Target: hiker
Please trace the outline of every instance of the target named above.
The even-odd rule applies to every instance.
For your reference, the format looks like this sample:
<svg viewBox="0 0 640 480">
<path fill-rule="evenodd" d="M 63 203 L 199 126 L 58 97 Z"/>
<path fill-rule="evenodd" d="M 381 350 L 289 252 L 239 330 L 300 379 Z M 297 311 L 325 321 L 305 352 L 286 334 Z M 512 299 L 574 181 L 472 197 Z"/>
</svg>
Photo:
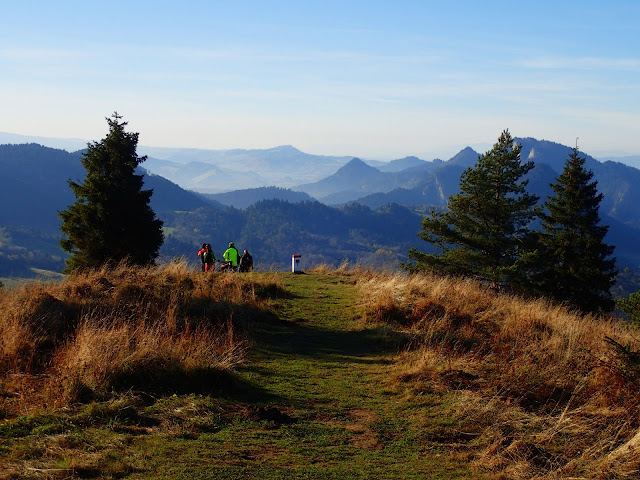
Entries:
<svg viewBox="0 0 640 480">
<path fill-rule="evenodd" d="M 229 242 L 228 246 L 229 248 L 223 253 L 223 257 L 225 261 L 229 263 L 234 270 L 236 270 L 238 263 L 239 257 L 239 253 L 235 246 L 234 242 Z"/>
<path fill-rule="evenodd" d="M 215 269 L 215 263 L 213 263 L 217 260 L 215 255 L 210 244 L 207 244 L 206 251 L 204 254 L 205 256 L 205 271 L 207 272 L 211 271 L 212 273 Z"/>
<path fill-rule="evenodd" d="M 204 243 L 202 249 L 197 253 L 201 257 L 202 265 L 202 271 L 207 272 L 214 271 L 215 267 L 214 263 L 216 260 L 215 254 L 212 250 L 211 244 Z"/>
<path fill-rule="evenodd" d="M 197 255 L 200 257 L 201 261 L 201 268 L 202 272 L 206 272 L 206 261 L 205 254 L 207 250 L 207 244 L 203 242 L 202 247 L 198 252 Z"/>
<path fill-rule="evenodd" d="M 247 249 L 245 249 L 241 258 L 240 257 L 239 266 L 239 272 L 249 272 L 253 271 L 253 260 Z"/>
</svg>

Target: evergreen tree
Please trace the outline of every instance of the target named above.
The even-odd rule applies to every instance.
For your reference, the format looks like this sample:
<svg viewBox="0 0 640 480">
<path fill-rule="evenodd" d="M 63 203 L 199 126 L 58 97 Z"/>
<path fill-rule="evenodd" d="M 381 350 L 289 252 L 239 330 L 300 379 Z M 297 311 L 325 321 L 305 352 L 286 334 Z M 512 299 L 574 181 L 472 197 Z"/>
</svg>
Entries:
<svg viewBox="0 0 640 480">
<path fill-rule="evenodd" d="M 637 292 L 632 293 L 626 298 L 617 298 L 615 301 L 616 307 L 626 314 L 627 318 L 629 320 L 637 325 L 640 325 L 640 291 L 635 291 Z"/>
<path fill-rule="evenodd" d="M 541 294 L 569 304 L 585 312 L 609 312 L 615 307 L 610 291 L 616 277 L 615 258 L 610 258 L 615 248 L 606 244 L 604 239 L 609 227 L 600 225 L 599 206 L 604 195 L 597 193 L 597 181 L 592 181 L 593 173 L 585 169 L 585 159 L 579 156 L 579 151 L 575 147 L 566 162 L 562 173 L 551 187 L 554 193 L 544 204 L 548 213 L 541 215 L 542 227 L 537 265 L 539 269 L 535 279 Z"/>
<path fill-rule="evenodd" d="M 87 173 L 83 183 L 68 182 L 76 198 L 75 203 L 59 214 L 62 219 L 61 231 L 66 237 L 60 243 L 63 249 L 71 254 L 65 271 L 69 272 L 79 268 L 98 267 L 107 262 L 116 262 L 125 259 L 133 264 L 140 265 L 150 264 L 154 261 L 163 242 L 162 221 L 157 219 L 149 204 L 153 190 L 143 190 L 143 176 L 135 174 L 135 168 L 147 158 L 137 156 L 138 133 L 125 132 L 126 122 L 120 122 L 122 117 L 115 112 L 111 119 L 107 118 L 109 133 L 103 140 L 90 144 L 81 161 Z"/>
<path fill-rule="evenodd" d="M 460 182 L 460 193 L 450 197 L 447 212 L 432 212 L 430 216 L 423 219 L 419 237 L 436 246 L 439 251 L 433 254 L 428 254 L 412 248 L 408 256 L 417 262 L 408 268 L 416 270 L 429 269 L 445 273 L 473 276 L 490 283 L 495 287 L 515 287 L 521 284 L 525 275 L 521 267 L 520 258 L 531 250 L 533 237 L 529 228 L 530 223 L 537 213 L 535 206 L 539 198 L 525 191 L 528 181 L 522 179 L 534 166 L 533 162 L 522 163 L 520 157 L 521 146 L 515 143 L 509 132 L 505 129 L 491 151 L 479 156 L 477 163 L 463 172 Z"/>
</svg>

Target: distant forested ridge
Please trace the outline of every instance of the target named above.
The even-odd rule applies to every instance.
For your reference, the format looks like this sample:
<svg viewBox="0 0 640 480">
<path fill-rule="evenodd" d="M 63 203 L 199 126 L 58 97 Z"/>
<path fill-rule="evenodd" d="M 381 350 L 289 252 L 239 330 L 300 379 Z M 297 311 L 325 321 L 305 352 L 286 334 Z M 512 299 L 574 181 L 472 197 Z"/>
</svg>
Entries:
<svg viewBox="0 0 640 480">
<path fill-rule="evenodd" d="M 280 187 L 273 186 L 237 190 L 224 193 L 212 194 L 201 194 L 204 198 L 218 202 L 224 205 L 242 209 L 246 208 L 260 201 L 275 199 L 295 203 L 314 200 L 311 196 L 306 193 Z"/>
<path fill-rule="evenodd" d="M 264 200 L 242 210 L 229 207 L 226 211 L 208 207 L 189 212 L 180 212 L 164 215 L 165 225 L 172 233 L 166 237 L 164 250 L 172 256 L 180 254 L 194 255 L 198 241 L 211 243 L 218 256 L 225 249 L 228 242 L 233 240 L 239 249 L 247 248 L 254 257 L 255 262 L 267 268 L 283 269 L 290 266 L 291 254 L 301 254 L 306 264 L 328 263 L 335 265 L 344 260 L 378 266 L 397 267 L 400 260 L 406 259 L 406 254 L 416 238 L 416 226 L 420 221 L 420 216 L 407 208 L 392 204 L 376 210 L 356 204 L 333 208 L 316 201 L 293 203 L 281 200 Z M 188 244 L 193 246 L 189 253 L 183 250 Z"/>
</svg>

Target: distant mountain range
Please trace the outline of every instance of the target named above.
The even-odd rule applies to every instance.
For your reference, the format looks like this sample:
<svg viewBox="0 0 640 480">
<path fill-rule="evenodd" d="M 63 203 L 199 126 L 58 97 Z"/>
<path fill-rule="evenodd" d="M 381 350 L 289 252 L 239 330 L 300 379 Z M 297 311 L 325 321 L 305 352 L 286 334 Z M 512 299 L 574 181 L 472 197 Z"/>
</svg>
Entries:
<svg viewBox="0 0 640 480">
<path fill-rule="evenodd" d="M 139 153 L 149 156 L 144 168 L 168 179 L 184 188 L 204 193 L 218 193 L 273 185 L 286 188 L 305 182 L 315 181 L 330 174 L 349 161 L 352 157 L 332 157 L 307 154 L 291 146 L 281 146 L 264 150 L 198 150 L 151 148 L 140 147 Z"/>
<path fill-rule="evenodd" d="M 604 157 L 598 159 L 601 161 L 612 161 L 620 163 L 640 169 L 640 155 L 635 155 L 633 156 L 609 157 Z"/>
<path fill-rule="evenodd" d="M 139 154 L 154 154 L 142 166 L 145 172 L 145 188 L 153 188 L 152 207 L 165 223 L 166 242 L 161 252 L 165 257 L 184 255 L 191 259 L 195 247 L 207 240 L 220 250 L 231 239 L 256 251 L 260 263 L 287 268 L 285 255 L 304 252 L 308 258 L 330 263 L 347 257 L 355 261 L 395 262 L 404 259 L 409 247 L 430 248 L 417 238 L 422 214 L 433 208 L 445 208 L 449 197 L 457 192 L 462 171 L 476 162 L 479 153 L 467 147 L 448 160 L 427 161 L 412 157 L 381 163 L 349 157 L 327 157 L 305 154 L 290 146 L 264 150 L 235 150 L 223 151 L 139 148 Z M 85 173 L 80 163 L 81 153 L 49 148 L 34 144 L 0 145 L 0 276 L 18 272 L 22 275 L 29 261 L 29 248 L 36 248 L 46 256 L 35 268 L 50 268 L 61 263 L 63 255 L 57 245 L 60 221 L 57 214 L 75 200 L 66 180 L 81 180 Z M 617 246 L 615 254 L 622 265 L 640 268 L 640 253 L 637 248 L 640 220 L 640 170 L 614 161 L 601 162 L 587 155 L 587 168 L 592 170 L 604 197 L 601 207 L 602 222 L 610 226 L 608 241 Z M 545 199 L 571 150 L 568 146 L 529 138 L 517 139 L 522 145 L 522 158 L 534 160 L 536 166 L 529 174 L 529 191 Z M 217 185 L 218 193 L 197 193 L 164 177 L 161 173 L 192 186 Z M 233 188 L 238 182 L 256 187 Z"/>
<path fill-rule="evenodd" d="M 324 203 L 334 205 L 357 201 L 364 204 L 368 203 L 367 198 L 373 195 L 381 199 L 377 206 L 392 203 L 408 204 L 412 205 L 439 204 L 445 205 L 449 195 L 457 190 L 461 173 L 468 166 L 474 164 L 478 157 L 477 153 L 470 148 L 466 148 L 446 162 L 439 160 L 431 162 L 423 161 L 413 157 L 408 161 L 404 159 L 390 162 L 391 167 L 383 171 L 355 158 L 332 175 L 314 183 L 300 185 L 292 189 L 305 192 Z M 392 199 L 402 198 L 406 201 L 398 202 Z M 398 169 L 403 165 L 409 165 L 403 169 Z M 409 197 L 414 200 L 408 202 Z"/>
<path fill-rule="evenodd" d="M 307 154 L 291 146 L 280 146 L 263 150 L 246 150 L 242 149 L 214 150 L 182 148 L 149 147 L 140 145 L 137 154 L 149 156 L 145 166 L 148 171 L 161 176 L 179 185 L 184 189 L 198 191 L 204 193 L 216 193 L 274 185 L 287 188 L 302 183 L 313 182 L 333 173 L 336 169 L 345 164 L 354 157 L 326 156 Z M 62 139 L 20 135 L 0 132 L 0 144 L 25 144 L 34 143 L 56 149 L 63 149 L 69 152 L 85 149 L 88 142 L 80 139 Z M 373 162 L 380 164 L 384 162 Z"/>
<path fill-rule="evenodd" d="M 353 159 L 334 174 L 314 183 L 299 185 L 293 189 L 303 191 L 327 204 L 339 204 L 355 202 L 374 208 L 391 203 L 396 203 L 407 206 L 432 205 L 445 207 L 449 197 L 458 192 L 460 176 L 466 168 L 475 164 L 479 154 L 470 148 L 466 148 L 447 161 L 420 162 L 412 161 L 413 166 L 399 171 L 393 169 L 383 172 L 357 159 Z M 586 158 L 586 167 L 594 172 L 594 178 L 598 183 L 599 191 L 605 195 L 601 207 L 601 213 L 633 228 L 640 228 L 640 170 L 620 163 L 611 161 L 601 162 L 583 153 Z M 562 170 L 572 148 L 555 143 L 528 138 L 516 139 L 522 146 L 521 158 L 534 161 L 536 167 L 528 173 L 528 190 L 545 200 L 551 193 L 550 185 Z"/>
<path fill-rule="evenodd" d="M 335 173 L 340 168 L 358 156 L 327 156 L 308 154 L 288 145 L 265 149 L 241 149 L 219 150 L 188 148 L 173 148 L 139 145 L 138 153 L 149 157 L 144 165 L 149 172 L 162 176 L 185 189 L 207 193 L 218 193 L 269 186 L 292 188 L 317 182 Z M 73 152 L 86 148 L 88 140 L 29 136 L 0 132 L 0 144 L 21 144 L 36 143 L 44 146 Z M 414 167 L 427 167 L 443 162 L 437 159 L 427 161 L 413 156 L 386 162 L 362 158 L 365 163 L 383 172 L 399 172 Z M 601 162 L 612 161 L 640 168 L 640 155 L 598 158 Z M 519 139 L 523 142 L 531 141 L 539 143 L 535 153 L 545 156 L 546 144 L 553 146 L 559 144 L 531 139 Z M 470 157 L 473 164 L 478 154 L 468 147 L 449 160 L 449 164 L 455 163 L 454 159 L 466 151 L 471 156 L 463 159 L 463 165 Z"/>
<path fill-rule="evenodd" d="M 65 150 L 68 152 L 74 152 L 86 148 L 89 141 L 75 138 L 57 138 L 37 136 L 31 136 L 1 132 L 0 133 L 0 145 L 15 144 L 27 144 L 34 143 L 51 148 Z"/>
</svg>

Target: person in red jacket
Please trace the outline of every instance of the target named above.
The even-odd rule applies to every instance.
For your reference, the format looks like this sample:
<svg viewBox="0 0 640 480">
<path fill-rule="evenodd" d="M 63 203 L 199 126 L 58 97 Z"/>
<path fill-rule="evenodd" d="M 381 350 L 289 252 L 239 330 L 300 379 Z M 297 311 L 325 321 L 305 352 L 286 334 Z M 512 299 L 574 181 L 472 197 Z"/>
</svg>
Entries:
<svg viewBox="0 0 640 480">
<path fill-rule="evenodd" d="M 206 259 L 204 254 L 206 253 L 207 249 L 207 244 L 203 242 L 202 247 L 198 252 L 197 255 L 200 257 L 201 261 L 201 268 L 202 272 L 206 272 Z"/>
<path fill-rule="evenodd" d="M 215 267 L 214 263 L 216 259 L 215 255 L 210 244 L 203 244 L 203 248 L 197 254 L 201 257 L 202 265 L 202 271 L 205 272 L 214 271 Z"/>
</svg>

